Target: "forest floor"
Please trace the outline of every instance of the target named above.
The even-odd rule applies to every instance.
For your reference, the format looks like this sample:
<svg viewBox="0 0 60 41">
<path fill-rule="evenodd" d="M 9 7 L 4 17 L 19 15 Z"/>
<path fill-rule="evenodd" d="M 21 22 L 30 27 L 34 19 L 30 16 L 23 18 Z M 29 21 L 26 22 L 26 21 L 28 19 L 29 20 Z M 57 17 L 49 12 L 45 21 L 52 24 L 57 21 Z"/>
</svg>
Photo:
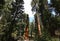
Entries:
<svg viewBox="0 0 60 41">
<path fill-rule="evenodd" d="M 53 38 L 55 37 L 52 37 L 52 41 L 60 41 L 59 37 L 55 38 L 57 37 Z"/>
<path fill-rule="evenodd" d="M 51 41 L 60 41 L 60 39 L 58 38 L 56 38 L 52 37 Z M 34 41 L 34 39 L 26 40 L 20 40 L 22 39 L 18 40 L 19 41 Z"/>
<path fill-rule="evenodd" d="M 32 34 L 32 38 L 30 35 L 29 40 L 24 40 L 24 37 L 19 37 L 21 38 L 17 41 L 34 41 L 34 36 Z M 57 36 L 53 37 L 51 37 L 51 41 L 60 41 L 60 40 L 59 36 L 55 37 Z"/>
</svg>

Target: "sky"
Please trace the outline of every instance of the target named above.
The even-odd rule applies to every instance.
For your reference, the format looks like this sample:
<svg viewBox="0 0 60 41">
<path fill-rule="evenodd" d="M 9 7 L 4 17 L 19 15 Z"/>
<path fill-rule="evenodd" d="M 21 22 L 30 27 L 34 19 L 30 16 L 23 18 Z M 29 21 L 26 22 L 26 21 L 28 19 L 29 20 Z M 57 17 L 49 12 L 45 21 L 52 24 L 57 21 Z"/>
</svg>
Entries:
<svg viewBox="0 0 60 41">
<path fill-rule="evenodd" d="M 31 8 L 32 10 L 31 3 L 32 0 L 24 0 L 24 9 L 25 13 L 29 14 L 29 19 L 31 23 L 34 19 L 34 14 L 32 14 Z"/>
<path fill-rule="evenodd" d="M 54 16 L 55 14 L 55 10 L 56 9 L 52 8 L 52 12 L 51 12 Z M 48 4 L 51 4 L 51 0 L 48 0 Z"/>
<path fill-rule="evenodd" d="M 52 1 L 48 0 L 48 4 L 52 3 L 50 2 Z"/>
</svg>

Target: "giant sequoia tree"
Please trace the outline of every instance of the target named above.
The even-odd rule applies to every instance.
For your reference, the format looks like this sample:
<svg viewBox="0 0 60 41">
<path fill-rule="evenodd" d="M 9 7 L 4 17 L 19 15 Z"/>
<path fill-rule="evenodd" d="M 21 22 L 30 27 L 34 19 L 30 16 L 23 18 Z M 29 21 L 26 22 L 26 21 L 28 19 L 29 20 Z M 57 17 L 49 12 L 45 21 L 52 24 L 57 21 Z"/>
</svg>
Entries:
<svg viewBox="0 0 60 41">
<path fill-rule="evenodd" d="M 48 41 L 48 39 L 46 39 L 47 37 L 48 36 L 49 39 L 49 34 L 51 32 L 51 34 L 53 34 L 54 35 L 55 32 L 54 32 L 57 29 L 56 24 L 57 24 L 56 17 L 53 16 L 53 14 L 49 11 L 48 4 L 47 0 L 39 0 L 38 5 L 39 8 L 38 11 L 40 13 L 40 17 L 41 17 L 42 23 L 44 27 L 43 27 L 43 31 L 42 31 L 42 40 L 45 40 Z M 32 8 L 33 10 L 34 8 Z M 45 39 L 43 39 L 45 37 Z M 55 29 L 53 30 L 53 29 Z M 36 3 L 35 3 L 36 4 Z M 36 6 L 36 5 L 35 6 Z M 52 28 L 53 27 L 53 28 Z M 44 33 L 43 33 L 44 32 Z M 53 33 L 52 32 L 53 32 Z M 39 40 L 39 39 L 38 40 Z"/>
</svg>

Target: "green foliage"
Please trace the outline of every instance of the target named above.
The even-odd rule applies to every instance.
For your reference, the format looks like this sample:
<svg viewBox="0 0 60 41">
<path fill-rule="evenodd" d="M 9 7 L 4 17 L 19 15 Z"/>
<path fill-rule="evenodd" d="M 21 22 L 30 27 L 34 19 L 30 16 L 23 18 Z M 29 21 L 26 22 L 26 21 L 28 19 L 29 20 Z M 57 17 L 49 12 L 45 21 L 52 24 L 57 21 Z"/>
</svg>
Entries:
<svg viewBox="0 0 60 41">
<path fill-rule="evenodd" d="M 38 0 L 32 0 L 31 5 L 32 6 L 37 5 L 34 3 L 38 3 L 40 1 Z"/>
<path fill-rule="evenodd" d="M 35 37 L 35 41 L 51 41 L 51 37 L 49 33 L 46 29 L 43 29 L 42 31 L 42 35 L 40 37 L 38 36 Z"/>
<path fill-rule="evenodd" d="M 3 8 L 4 3 L 5 5 L 5 0 L 0 0 L 0 9 Z"/>
<path fill-rule="evenodd" d="M 38 13 L 40 13 L 41 17 L 40 15 L 42 22 L 43 27 L 44 25 L 42 32 L 42 37 L 37 37 L 39 36 L 34 37 L 36 38 L 36 41 L 51 41 L 51 36 L 54 36 L 55 34 L 55 30 L 60 29 L 60 25 L 59 27 L 60 23 L 60 7 L 59 3 L 60 5 L 60 0 L 51 0 L 52 4 L 49 6 L 53 6 L 51 7 L 55 8 L 56 15 L 55 16 L 50 12 L 49 11 L 48 7 L 47 0 L 39 0 L 39 2 L 36 2 L 34 4 L 34 1 L 32 1 L 32 8 L 33 10 L 33 6 L 37 4 L 38 3 L 39 9 L 38 8 Z M 36 30 L 35 30 L 36 32 L 38 31 Z M 36 8 L 35 7 L 35 9 L 36 9 Z M 37 14 L 37 11 L 36 12 Z M 37 34 L 36 33 L 36 35 L 37 35 Z"/>
<path fill-rule="evenodd" d="M 18 41 L 16 40 L 18 38 L 18 34 L 19 34 L 18 32 L 19 32 L 20 29 L 19 28 L 20 28 L 20 24 L 19 23 L 21 22 L 17 20 L 15 20 L 16 16 L 17 16 L 17 14 L 15 16 L 13 14 L 16 11 L 15 8 L 14 9 L 12 4 L 12 0 L 5 0 L 3 1 L 3 0 L 0 0 L 0 7 L 2 5 L 4 8 L 0 8 L 0 16 L 1 16 L 1 19 L 0 19 L 0 35 L 1 37 L 0 37 L 0 41 Z M 19 15 L 19 18 L 18 19 L 20 19 L 20 17 L 21 17 L 23 12 L 22 12 L 21 11 L 19 12 L 21 14 L 21 16 Z M 26 25 L 22 23 L 22 27 L 24 27 Z M 20 8 L 23 9 L 22 4 Z M 21 2 L 24 0 L 21 0 Z M 16 26 L 16 25 L 18 25 Z M 2 1 L 2 2 L 1 1 Z M 13 2 L 14 3 L 14 2 Z M 4 4 L 3 4 L 4 3 Z M 20 3 L 19 3 L 20 4 Z M 23 4 L 23 3 L 22 3 Z M 12 16 L 13 15 L 13 16 Z M 22 20 L 21 20 L 22 21 Z"/>
<path fill-rule="evenodd" d="M 59 12 L 60 13 L 60 0 L 51 0 L 52 4 L 52 7 L 54 7 L 58 15 Z M 59 14 L 59 15 L 60 15 L 60 14 Z"/>
</svg>

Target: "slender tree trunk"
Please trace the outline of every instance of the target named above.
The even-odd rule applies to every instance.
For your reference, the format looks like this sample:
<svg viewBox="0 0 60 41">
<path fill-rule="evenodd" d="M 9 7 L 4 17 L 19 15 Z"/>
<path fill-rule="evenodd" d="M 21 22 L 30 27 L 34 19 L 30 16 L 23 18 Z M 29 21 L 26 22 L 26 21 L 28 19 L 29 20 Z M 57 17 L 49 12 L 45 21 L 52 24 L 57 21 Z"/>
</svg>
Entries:
<svg viewBox="0 0 60 41">
<path fill-rule="evenodd" d="M 24 39 L 27 41 L 29 40 L 29 37 L 28 26 L 26 26 L 25 31 L 24 37 L 25 35 Z"/>
<path fill-rule="evenodd" d="M 27 18 L 26 23 L 27 25 L 26 26 L 24 35 L 25 37 L 24 36 L 25 41 L 29 41 L 29 33 L 28 29 L 29 27 L 29 18 L 27 14 Z"/>
<path fill-rule="evenodd" d="M 31 29 L 31 39 L 32 37 L 32 27 Z"/>
</svg>

